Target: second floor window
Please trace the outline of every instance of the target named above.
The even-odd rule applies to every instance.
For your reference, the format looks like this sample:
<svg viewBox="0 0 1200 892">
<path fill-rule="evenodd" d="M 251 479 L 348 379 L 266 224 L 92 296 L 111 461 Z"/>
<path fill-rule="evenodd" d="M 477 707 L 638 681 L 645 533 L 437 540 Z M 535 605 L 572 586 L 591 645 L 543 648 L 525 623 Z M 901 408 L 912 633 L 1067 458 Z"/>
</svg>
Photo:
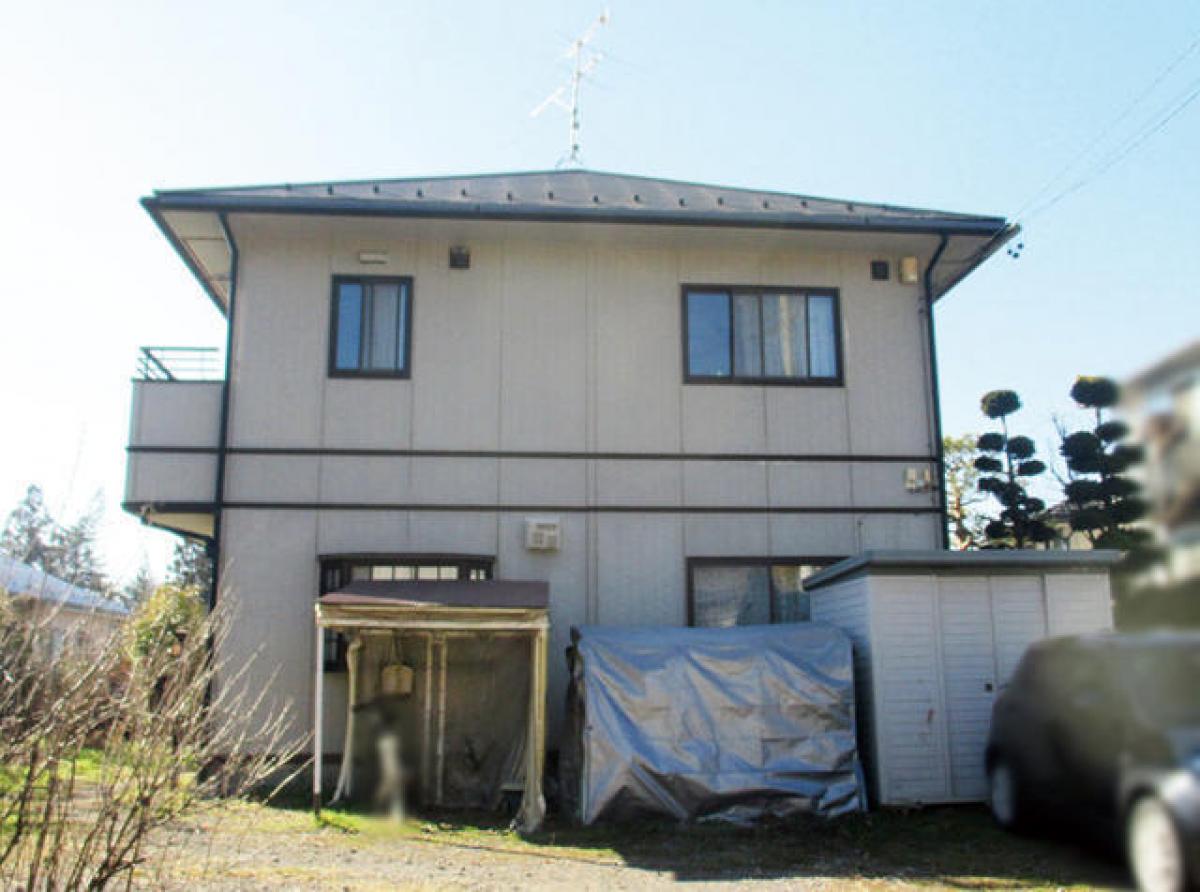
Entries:
<svg viewBox="0 0 1200 892">
<path fill-rule="evenodd" d="M 839 348 L 837 294 L 831 291 L 699 286 L 684 289 L 684 340 L 686 380 L 696 382 L 826 384 L 841 383 L 841 363 Z"/>
<path fill-rule="evenodd" d="M 411 278 L 343 277 L 334 278 L 331 328 L 330 375 L 338 376 L 409 377 L 410 368 L 412 282 Z"/>
</svg>

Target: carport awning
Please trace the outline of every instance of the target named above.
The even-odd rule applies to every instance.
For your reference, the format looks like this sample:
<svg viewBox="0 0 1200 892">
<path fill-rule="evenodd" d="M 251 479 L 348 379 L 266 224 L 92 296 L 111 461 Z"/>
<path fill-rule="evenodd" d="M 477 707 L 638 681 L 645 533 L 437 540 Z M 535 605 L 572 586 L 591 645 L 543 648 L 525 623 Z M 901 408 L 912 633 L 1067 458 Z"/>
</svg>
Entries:
<svg viewBox="0 0 1200 892">
<path fill-rule="evenodd" d="M 532 581 L 488 580 L 437 581 L 428 580 L 408 580 L 404 581 L 356 581 L 319 598 L 321 604 L 344 606 L 398 606 L 489 609 L 546 609 L 548 605 L 548 583 Z"/>
<path fill-rule="evenodd" d="M 438 799 L 443 775 L 448 640 L 481 635 L 527 638 L 530 645 L 529 707 L 524 748 L 524 792 L 518 823 L 527 833 L 539 827 L 546 809 L 540 782 L 544 767 L 547 642 L 548 634 L 548 583 L 493 580 L 439 581 L 355 581 L 316 600 L 315 618 L 318 629 L 331 629 L 350 636 L 348 714 L 339 789 L 344 776 L 350 783 L 357 684 L 357 652 L 366 637 L 407 632 L 426 634 L 426 735 L 431 734 L 433 653 L 435 646 L 440 656 L 438 742 Z M 323 735 L 325 636 L 317 633 L 314 667 L 313 792 L 314 809 L 321 808 L 321 774 Z"/>
<path fill-rule="evenodd" d="M 548 583 L 542 582 L 499 580 L 444 581 L 409 580 L 405 581 L 357 581 L 319 597 L 316 606 L 316 622 L 322 627 L 340 629 L 357 628 L 499 630 L 544 629 L 548 621 Z"/>
</svg>

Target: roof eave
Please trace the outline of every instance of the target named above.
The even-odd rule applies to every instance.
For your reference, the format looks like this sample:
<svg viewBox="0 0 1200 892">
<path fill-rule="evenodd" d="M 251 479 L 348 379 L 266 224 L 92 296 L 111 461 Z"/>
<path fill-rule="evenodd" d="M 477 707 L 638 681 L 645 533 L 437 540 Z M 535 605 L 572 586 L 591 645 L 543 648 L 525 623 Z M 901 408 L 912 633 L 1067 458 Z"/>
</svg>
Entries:
<svg viewBox="0 0 1200 892">
<path fill-rule="evenodd" d="M 567 207 L 551 210 L 519 204 L 508 208 L 491 204 L 466 204 L 431 200 L 418 208 L 412 204 L 369 200 L 329 198 L 310 200 L 304 198 L 215 196 L 160 193 L 142 200 L 143 206 L 159 221 L 158 211 L 183 210 L 237 213 L 386 217 L 424 219 L 469 219 L 511 221 L 577 222 L 745 228 L 888 232 L 937 235 L 944 234 L 994 238 L 1005 231 L 1007 223 L 1003 218 L 983 217 L 912 219 L 877 219 L 866 215 L 856 220 L 820 215 L 803 216 L 784 214 L 726 212 L 716 216 L 685 211 L 630 210 L 619 208 L 607 210 Z"/>
<path fill-rule="evenodd" d="M 162 215 L 162 210 L 182 209 L 163 204 L 157 197 L 144 197 L 140 202 L 150 216 L 159 230 L 169 242 L 177 254 L 200 284 L 221 315 L 226 317 L 227 309 L 220 293 L 205 272 L 187 250 L 180 239 Z M 210 210 L 215 213 L 219 213 L 218 209 L 202 208 L 186 208 L 190 210 Z"/>
<path fill-rule="evenodd" d="M 959 272 L 944 283 L 936 288 L 932 297 L 935 302 L 951 290 L 1014 238 L 1021 232 L 1021 225 L 1014 223 L 1010 224 L 1000 218 L 995 218 L 1000 220 L 1002 225 L 999 231 L 994 232 L 991 237 Z M 965 234 L 946 231 L 945 235 L 960 235 Z"/>
</svg>

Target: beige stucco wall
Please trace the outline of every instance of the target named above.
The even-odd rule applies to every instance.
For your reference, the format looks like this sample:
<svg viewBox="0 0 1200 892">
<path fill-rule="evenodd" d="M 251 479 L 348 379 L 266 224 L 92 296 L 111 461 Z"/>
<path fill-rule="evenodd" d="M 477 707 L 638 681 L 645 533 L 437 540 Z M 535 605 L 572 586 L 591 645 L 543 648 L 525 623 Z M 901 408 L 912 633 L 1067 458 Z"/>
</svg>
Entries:
<svg viewBox="0 0 1200 892">
<path fill-rule="evenodd" d="M 494 554 L 498 577 L 551 582 L 551 735 L 560 715 L 569 627 L 579 623 L 684 623 L 686 558 L 703 556 L 835 556 L 870 548 L 937 547 L 937 522 L 932 495 L 905 492 L 904 462 L 803 461 L 802 455 L 933 456 L 920 288 L 869 279 L 869 260 L 916 254 L 925 262 L 935 245 L 933 237 L 679 230 L 667 228 L 233 217 L 240 254 L 226 500 L 223 582 L 241 613 L 232 652 L 258 650 L 260 672 L 280 671 L 274 690 L 294 704 L 298 729 L 310 723 L 317 555 L 349 552 Z M 839 287 L 845 384 L 834 388 L 683 385 L 680 285 L 687 282 Z M 412 380 L 356 380 L 327 378 L 331 277 L 338 273 L 414 277 Z M 561 552 L 537 555 L 523 548 L 524 511 L 511 506 L 558 506 L 563 531 Z M 336 455 L 338 449 L 479 451 L 486 456 Z M 330 676 L 327 731 L 336 742 L 343 708 L 337 676 Z M 471 270 L 448 270 L 447 248 L 459 243 L 471 246 Z M 319 450 L 314 454 L 237 455 L 237 448 Z M 385 250 L 387 265 L 361 266 L 359 250 Z M 568 458 L 511 457 L 513 451 L 573 453 Z M 747 455 L 741 460 L 688 459 L 688 455 Z M 840 508 L 839 514 L 787 512 L 796 508 Z M 897 513 L 853 513 L 854 507 L 900 509 Z"/>
</svg>

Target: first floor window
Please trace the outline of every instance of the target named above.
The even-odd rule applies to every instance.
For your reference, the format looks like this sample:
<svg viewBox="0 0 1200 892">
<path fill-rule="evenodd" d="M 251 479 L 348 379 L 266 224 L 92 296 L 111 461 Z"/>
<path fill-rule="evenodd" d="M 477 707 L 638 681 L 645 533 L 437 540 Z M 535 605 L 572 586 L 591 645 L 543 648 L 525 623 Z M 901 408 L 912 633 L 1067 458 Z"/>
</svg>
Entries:
<svg viewBox="0 0 1200 892">
<path fill-rule="evenodd" d="M 411 298 L 412 282 L 410 278 L 360 277 L 339 277 L 334 278 L 334 288 L 331 331 L 330 370 L 331 375 L 356 375 L 384 377 L 407 377 L 409 372 Z"/>
<path fill-rule="evenodd" d="M 809 595 L 802 588 L 803 579 L 832 563 L 833 559 L 790 560 L 778 559 L 697 559 L 689 562 L 689 624 L 700 627 L 721 627 L 810 621 Z"/>
<path fill-rule="evenodd" d="M 457 580 L 487 580 L 492 578 L 494 561 L 490 557 L 423 557 L 419 556 L 373 557 L 344 556 L 321 559 L 320 582 L 320 595 L 336 591 L 348 584 L 357 581 Z M 346 641 L 344 636 L 331 630 L 323 630 L 325 637 L 325 670 L 337 670 L 345 668 Z"/>
<path fill-rule="evenodd" d="M 837 297 L 832 291 L 697 287 L 684 290 L 686 372 L 689 381 L 775 382 L 780 383 L 835 383 L 840 379 Z"/>
</svg>

